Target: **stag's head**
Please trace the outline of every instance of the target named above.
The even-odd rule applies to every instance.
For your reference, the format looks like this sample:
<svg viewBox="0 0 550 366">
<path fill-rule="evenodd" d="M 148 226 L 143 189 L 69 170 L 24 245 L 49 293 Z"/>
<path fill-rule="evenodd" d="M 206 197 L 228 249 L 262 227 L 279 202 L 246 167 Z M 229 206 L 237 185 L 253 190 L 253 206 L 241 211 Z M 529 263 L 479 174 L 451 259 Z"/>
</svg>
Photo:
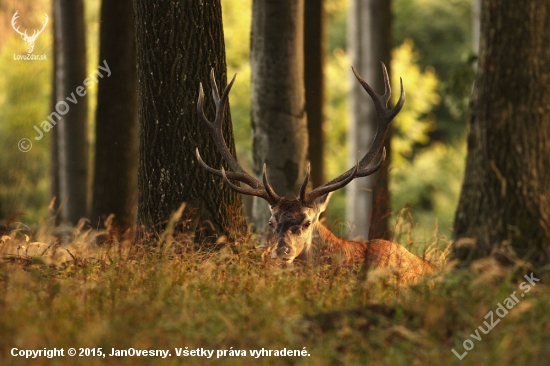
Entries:
<svg viewBox="0 0 550 366">
<path fill-rule="evenodd" d="M 393 109 L 388 109 L 387 104 L 391 94 L 389 80 L 385 66 L 382 64 L 385 86 L 385 95 L 379 95 L 352 69 L 356 77 L 373 100 L 378 117 L 378 126 L 376 135 L 369 150 L 357 164 L 346 172 L 329 182 L 309 192 L 306 192 L 310 173 L 309 164 L 298 197 L 290 199 L 278 196 L 268 181 L 266 165 L 264 164 L 262 182 L 245 172 L 237 161 L 231 154 L 223 138 L 222 127 L 229 92 L 235 80 L 235 75 L 220 97 L 214 78 L 213 69 L 210 75 L 212 92 L 216 108 L 216 119 L 212 122 L 206 118 L 203 110 L 204 94 L 201 83 L 197 106 L 198 114 L 209 132 L 223 158 L 230 167 L 230 171 L 220 170 L 212 168 L 203 161 L 197 147 L 196 152 L 198 161 L 203 168 L 212 174 L 222 177 L 230 188 L 239 193 L 263 198 L 269 205 L 272 213 L 269 224 L 274 234 L 274 246 L 271 257 L 280 259 L 290 264 L 296 258 L 306 258 L 310 250 L 313 235 L 316 227 L 319 223 L 319 216 L 327 207 L 331 193 L 345 186 L 354 179 L 370 175 L 379 169 L 385 158 L 385 150 L 382 146 L 391 120 L 398 114 L 404 103 L 404 89 L 401 81 L 401 94 L 399 100 Z M 382 151 L 381 157 L 377 163 L 370 166 L 374 159 Z M 242 187 L 235 184 L 231 180 L 243 183 L 249 187 Z"/>
<path fill-rule="evenodd" d="M 331 192 L 316 199 L 312 202 L 308 204 L 298 199 L 293 199 L 281 198 L 279 202 L 270 207 L 272 216 L 269 221 L 269 227 L 273 230 L 274 238 L 274 246 L 270 256 L 273 258 L 278 258 L 287 263 L 291 263 L 294 259 L 299 258 L 305 260 L 310 252 L 313 237 L 316 225 L 318 225 L 320 214 L 326 209 Z"/>
<path fill-rule="evenodd" d="M 49 19 L 47 14 L 44 15 L 44 20 L 42 28 L 39 30 L 34 30 L 31 36 L 27 35 L 27 29 L 23 32 L 19 31 L 19 26 L 16 26 L 16 20 L 19 18 L 18 11 L 16 11 L 12 18 L 12 22 L 11 23 L 14 30 L 19 34 L 20 34 L 24 41 L 26 49 L 29 54 L 33 51 L 35 44 L 37 38 L 45 28 L 47 24 Z"/>
</svg>

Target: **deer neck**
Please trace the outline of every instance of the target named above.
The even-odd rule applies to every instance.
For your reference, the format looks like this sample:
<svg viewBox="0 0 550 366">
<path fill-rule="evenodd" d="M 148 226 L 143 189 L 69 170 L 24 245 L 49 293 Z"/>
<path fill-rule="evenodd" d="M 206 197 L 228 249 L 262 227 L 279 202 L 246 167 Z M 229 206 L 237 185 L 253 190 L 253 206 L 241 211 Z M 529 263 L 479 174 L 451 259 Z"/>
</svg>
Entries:
<svg viewBox="0 0 550 366">
<path fill-rule="evenodd" d="M 318 247 L 323 246 L 329 245 L 327 246 L 335 245 L 340 246 L 344 240 L 334 235 L 330 230 L 320 223 L 317 224 L 314 228 L 312 236 L 312 246 Z"/>
<path fill-rule="evenodd" d="M 347 261 L 357 261 L 362 260 L 366 246 L 366 242 L 352 241 L 339 238 L 319 222 L 314 229 L 312 237 L 312 247 L 317 249 L 317 250 L 329 252 L 329 253 L 340 252 Z"/>
</svg>

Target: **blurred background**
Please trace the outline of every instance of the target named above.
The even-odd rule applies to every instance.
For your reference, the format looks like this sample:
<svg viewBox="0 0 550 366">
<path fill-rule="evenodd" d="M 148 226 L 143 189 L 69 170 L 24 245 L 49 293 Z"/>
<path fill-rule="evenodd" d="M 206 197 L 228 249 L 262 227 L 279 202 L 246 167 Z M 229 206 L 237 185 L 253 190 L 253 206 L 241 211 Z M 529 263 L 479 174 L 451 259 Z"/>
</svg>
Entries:
<svg viewBox="0 0 550 366">
<path fill-rule="evenodd" d="M 394 0 L 392 4 L 392 87 L 397 90 L 400 76 L 404 80 L 407 96 L 403 110 L 393 122 L 392 157 L 390 168 L 391 207 L 393 212 L 392 223 L 401 237 L 412 236 L 417 244 L 446 241 L 450 236 L 464 168 L 469 97 L 473 80 L 472 0 Z M 46 60 L 34 61 L 14 60 L 14 55 L 25 53 L 24 44 L 11 25 L 12 15 L 18 10 L 26 29 L 40 28 L 45 13 L 51 16 L 51 0 L 0 0 L 0 221 L 7 221 L 19 213 L 17 220 L 29 225 L 45 225 L 49 218 L 50 189 L 49 172 L 50 159 L 49 134 L 45 132 L 43 140 L 33 142 L 33 148 L 27 153 L 20 152 L 17 145 L 20 138 L 37 136 L 33 126 L 38 125 L 51 113 L 52 67 L 52 21 L 37 39 L 33 54 L 48 56 Z M 347 51 L 347 32 L 348 0 L 325 0 L 326 30 L 325 96 L 326 176 L 331 179 L 348 169 L 347 128 L 349 120 L 348 100 L 350 60 Z M 228 75 L 239 74 L 231 93 L 231 107 L 238 157 L 245 169 L 251 170 L 250 97 L 250 74 L 249 51 L 252 0 L 222 0 Z M 99 63 L 98 50 L 100 0 L 85 0 L 88 74 L 96 70 Z M 328 225 L 339 235 L 345 235 L 348 229 L 345 219 L 345 194 L 342 189 L 333 196 L 327 217 Z M 93 156 L 96 86 L 88 90 L 90 158 L 91 171 Z M 371 102 L 365 94 L 365 103 Z"/>
</svg>

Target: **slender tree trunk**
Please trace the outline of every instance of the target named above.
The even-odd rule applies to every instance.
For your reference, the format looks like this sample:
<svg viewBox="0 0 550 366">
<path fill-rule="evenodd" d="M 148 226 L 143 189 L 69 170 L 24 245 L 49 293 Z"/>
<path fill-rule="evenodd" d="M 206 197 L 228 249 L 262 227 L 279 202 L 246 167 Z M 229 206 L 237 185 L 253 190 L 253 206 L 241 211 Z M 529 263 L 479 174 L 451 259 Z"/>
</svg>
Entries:
<svg viewBox="0 0 550 366">
<path fill-rule="evenodd" d="M 482 0 L 472 0 L 472 51 L 473 55 L 479 56 L 480 37 L 481 25 L 481 6 Z M 474 70 L 477 68 L 477 59 L 473 64 Z"/>
<path fill-rule="evenodd" d="M 309 141 L 308 156 L 311 166 L 311 181 L 313 187 L 317 187 L 325 183 L 324 148 L 324 133 L 323 129 L 324 117 L 324 74 L 325 48 L 325 12 L 323 4 L 323 0 L 305 0 L 304 37 L 304 77 L 307 120 Z"/>
<path fill-rule="evenodd" d="M 482 0 L 480 55 L 472 100 L 472 108 L 465 175 L 454 226 L 455 240 L 453 255 L 461 259 L 477 258 L 488 255 L 495 249 L 497 254 L 511 247 L 518 256 L 540 265 L 549 263 L 550 229 L 550 103 L 550 4 L 548 0 L 502 1 L 495 7 L 492 1 Z"/>
<path fill-rule="evenodd" d="M 481 6 L 482 0 L 472 0 L 472 50 L 474 54 L 478 55 L 479 51 L 480 40 L 481 20 Z"/>
<path fill-rule="evenodd" d="M 253 0 L 253 7 L 251 47 L 252 91 L 252 99 L 253 161 L 255 175 L 261 179 L 263 164 L 267 162 L 269 182 L 280 196 L 293 198 L 297 195 L 306 170 L 306 163 L 308 136 L 305 106 L 303 33 L 304 6 L 303 0 Z M 253 204 L 253 220 L 256 225 L 256 229 L 261 230 L 266 227 L 270 214 L 266 202 L 255 197 Z"/>
<path fill-rule="evenodd" d="M 212 167 L 226 166 L 212 141 L 206 128 L 201 125 L 197 112 L 198 86 L 202 83 L 208 96 L 205 100 L 205 113 L 213 120 L 215 111 L 211 96 L 209 78 L 210 70 L 214 69 L 219 88 L 223 89 L 227 82 L 225 53 L 220 0 L 213 0 L 177 2 L 165 0 L 153 2 L 134 0 L 136 29 L 139 133 L 140 140 L 138 168 L 138 227 L 137 238 L 162 231 L 171 214 L 185 202 L 186 206 L 182 223 L 178 230 L 195 235 L 195 241 L 202 243 L 205 239 L 214 240 L 218 235 L 244 233 L 246 228 L 240 196 L 228 188 L 221 178 L 211 176 L 198 165 L 194 150 L 199 147 L 203 160 Z M 230 115 L 226 112 L 226 120 L 223 126 L 225 139 L 233 155 L 235 151 Z"/>
<path fill-rule="evenodd" d="M 379 93 L 383 93 L 384 89 L 383 78 L 380 62 L 384 62 L 391 73 L 391 0 L 352 0 L 350 7 L 348 37 L 352 64 L 368 83 Z M 352 226 L 351 237 L 370 238 L 384 238 L 388 236 L 388 220 L 391 213 L 388 185 L 388 166 L 391 159 L 390 149 L 391 133 L 391 127 L 384 143 L 387 153 L 386 161 L 377 173 L 365 178 L 354 180 L 346 187 L 347 205 L 347 220 Z M 349 160 L 348 165 L 353 166 L 359 158 L 367 152 L 375 135 L 377 118 L 372 102 L 364 90 L 351 73 L 351 84 L 350 102 L 351 110 L 351 123 L 348 132 L 348 139 L 350 146 Z"/>
<path fill-rule="evenodd" d="M 121 0 L 117 1 L 103 1 L 101 9 L 100 50 L 99 64 L 108 63 L 112 76 L 101 78 L 98 85 L 98 99 L 96 115 L 96 135 L 92 214 L 92 220 L 103 220 L 108 214 L 114 214 L 116 223 L 122 227 L 129 227 L 133 224 L 137 194 L 137 155 L 138 151 L 137 128 L 137 89 L 135 35 L 132 0 Z"/>
<path fill-rule="evenodd" d="M 50 132 L 50 195 L 54 203 L 50 211 L 52 223 L 55 226 L 59 224 L 59 219 L 58 212 L 60 205 L 59 167 L 58 128 L 52 128 Z M 52 83 L 52 89 L 50 99 L 50 110 L 54 112 L 57 101 L 57 86 L 56 79 L 58 63 L 57 60 L 58 50 L 58 44 L 61 40 L 60 39 L 59 29 L 56 25 L 58 18 L 55 2 L 58 0 L 54 0 L 54 4 L 52 4 L 52 16 L 53 44 Z"/>
<path fill-rule="evenodd" d="M 57 102 L 55 111 L 62 116 L 58 123 L 59 188 L 60 190 L 61 220 L 74 224 L 87 215 L 88 156 L 87 119 L 88 108 L 87 96 L 77 97 L 77 104 L 67 102 L 66 98 L 76 94 L 76 88 L 83 85 L 86 75 L 86 46 L 85 37 L 84 6 L 82 0 L 55 0 L 55 11 L 57 18 L 55 22 L 56 32 L 59 36 L 56 46 L 56 96 Z"/>
</svg>

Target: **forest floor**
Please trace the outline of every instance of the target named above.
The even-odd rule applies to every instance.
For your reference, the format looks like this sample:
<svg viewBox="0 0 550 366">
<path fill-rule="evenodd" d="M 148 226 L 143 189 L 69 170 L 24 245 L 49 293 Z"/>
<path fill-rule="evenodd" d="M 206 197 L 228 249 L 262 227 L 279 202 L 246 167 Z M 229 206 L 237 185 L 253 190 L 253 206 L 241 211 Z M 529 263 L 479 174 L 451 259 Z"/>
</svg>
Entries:
<svg viewBox="0 0 550 366">
<path fill-rule="evenodd" d="M 366 273 L 359 268 L 348 268 L 338 265 L 280 267 L 262 258 L 262 251 L 252 245 L 227 246 L 215 251 L 193 251 L 166 235 L 158 239 L 165 244 L 152 249 L 132 246 L 129 239 L 98 247 L 93 244 L 95 233 L 74 231 L 68 245 L 58 246 L 51 235 L 39 232 L 33 238 L 16 231 L 1 238 L 0 245 L 0 365 L 193 365 L 212 364 L 235 365 L 369 365 L 373 364 L 394 365 L 546 365 L 550 359 L 550 306 L 549 275 L 534 272 L 520 261 L 505 269 L 489 259 L 476 262 L 467 269 L 457 269 L 443 259 L 441 253 L 432 256 L 441 269 L 412 286 L 405 287 L 388 271 L 374 270 Z M 144 355 L 143 350 L 163 352 L 165 357 Z M 53 348 L 64 351 L 50 359 Z M 71 348 L 77 353 L 70 357 Z"/>
</svg>

